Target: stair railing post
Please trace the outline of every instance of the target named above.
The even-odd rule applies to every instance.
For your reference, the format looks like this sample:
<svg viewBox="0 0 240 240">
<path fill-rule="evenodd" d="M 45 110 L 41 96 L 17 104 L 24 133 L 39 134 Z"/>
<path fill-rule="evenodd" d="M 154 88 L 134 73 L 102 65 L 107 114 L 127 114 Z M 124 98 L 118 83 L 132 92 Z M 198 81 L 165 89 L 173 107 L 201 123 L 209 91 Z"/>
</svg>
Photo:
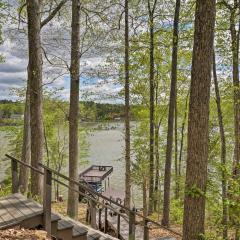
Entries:
<svg viewBox="0 0 240 240">
<path fill-rule="evenodd" d="M 16 161 L 13 159 L 11 159 L 11 165 L 12 181 L 12 193 L 18 193 L 19 189 L 19 185 L 18 170 L 18 165 L 17 161 Z"/>
<path fill-rule="evenodd" d="M 117 217 L 117 238 L 120 239 L 120 214 L 118 214 Z"/>
<path fill-rule="evenodd" d="M 90 200 L 90 211 L 91 225 L 92 228 L 97 229 L 96 220 L 96 202 L 94 200 Z"/>
<path fill-rule="evenodd" d="M 146 219 L 144 219 L 144 240 L 149 240 L 149 233 L 148 220 Z"/>
<path fill-rule="evenodd" d="M 44 187 L 43 204 L 43 220 L 44 228 L 50 238 L 51 235 L 51 208 L 52 182 L 52 173 L 50 170 L 46 169 L 44 169 Z"/>
<path fill-rule="evenodd" d="M 135 228 L 136 216 L 135 211 L 129 211 L 129 240 L 135 240 Z"/>
<path fill-rule="evenodd" d="M 102 209 L 100 206 L 99 211 L 98 224 L 98 229 L 101 230 L 102 228 L 102 222 L 101 218 L 102 214 Z"/>
<path fill-rule="evenodd" d="M 104 218 L 105 216 L 104 223 L 104 233 L 106 233 L 108 228 L 108 222 L 107 218 L 108 210 L 106 206 L 105 208 L 105 213 Z"/>
</svg>

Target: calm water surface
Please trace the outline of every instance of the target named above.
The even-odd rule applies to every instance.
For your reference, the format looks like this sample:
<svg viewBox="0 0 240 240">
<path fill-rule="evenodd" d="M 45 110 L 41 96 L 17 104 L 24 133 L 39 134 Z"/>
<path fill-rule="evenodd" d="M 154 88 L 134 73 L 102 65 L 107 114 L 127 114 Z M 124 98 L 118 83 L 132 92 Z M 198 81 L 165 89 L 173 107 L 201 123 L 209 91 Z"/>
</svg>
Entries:
<svg viewBox="0 0 240 240">
<path fill-rule="evenodd" d="M 88 164 L 80 167 L 80 171 L 82 171 L 89 166 L 93 164 L 100 165 L 108 165 L 113 166 L 113 172 L 110 178 L 110 185 L 115 189 L 124 190 L 124 177 L 125 173 L 124 154 L 124 123 L 120 122 L 112 122 L 108 123 L 81 123 L 83 126 L 87 126 L 90 131 L 87 137 L 87 141 L 89 144 L 89 149 Z M 10 147 L 6 135 L 7 134 L 0 130 L 0 142 L 1 146 L 0 151 L 1 156 L 0 167 L 0 181 L 2 181 L 6 174 L 6 170 L 9 165 L 9 161 L 3 161 L 4 155 L 8 152 Z M 137 207 L 141 207 L 140 194 L 138 189 L 135 186 L 133 189 L 134 203 Z"/>
</svg>

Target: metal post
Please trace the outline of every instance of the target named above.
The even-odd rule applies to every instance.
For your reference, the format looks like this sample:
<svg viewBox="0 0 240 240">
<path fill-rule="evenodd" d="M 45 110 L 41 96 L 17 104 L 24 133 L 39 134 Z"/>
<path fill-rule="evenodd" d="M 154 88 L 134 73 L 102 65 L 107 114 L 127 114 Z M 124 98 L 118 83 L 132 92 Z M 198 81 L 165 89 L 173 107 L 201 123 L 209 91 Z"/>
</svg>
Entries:
<svg viewBox="0 0 240 240">
<path fill-rule="evenodd" d="M 51 206 L 52 182 L 52 173 L 50 170 L 44 169 L 44 187 L 43 204 L 43 220 L 44 228 L 50 238 L 51 235 Z"/>
<path fill-rule="evenodd" d="M 117 238 L 120 239 L 120 214 L 118 214 L 117 217 Z"/>
<path fill-rule="evenodd" d="M 13 158 L 11 161 L 12 180 L 12 193 L 18 193 L 19 184 L 18 171 L 18 165 L 17 160 L 16 162 Z"/>
<path fill-rule="evenodd" d="M 104 233 L 108 232 L 107 231 L 108 226 L 108 222 L 107 217 L 108 210 L 105 206 L 105 213 L 104 226 Z"/>
<path fill-rule="evenodd" d="M 136 218 L 135 211 L 130 211 L 129 214 L 129 240 L 135 240 L 135 222 Z"/>
<path fill-rule="evenodd" d="M 91 225 L 92 228 L 97 229 L 96 220 L 96 205 L 95 201 L 91 200 L 90 201 L 90 211 Z"/>
<path fill-rule="evenodd" d="M 144 219 L 144 240 L 149 240 L 149 233 L 148 220 L 146 219 Z"/>
</svg>

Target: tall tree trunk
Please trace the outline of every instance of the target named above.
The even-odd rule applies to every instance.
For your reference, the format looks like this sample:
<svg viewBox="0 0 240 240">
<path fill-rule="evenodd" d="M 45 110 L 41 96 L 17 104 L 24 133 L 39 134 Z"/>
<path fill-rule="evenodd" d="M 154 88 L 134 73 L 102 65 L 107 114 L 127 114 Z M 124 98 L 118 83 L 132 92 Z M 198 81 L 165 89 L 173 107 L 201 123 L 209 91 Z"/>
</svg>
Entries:
<svg viewBox="0 0 240 240">
<path fill-rule="evenodd" d="M 147 217 L 148 212 L 147 199 L 147 180 L 145 177 L 143 180 L 143 184 L 142 182 L 143 186 L 143 213 L 144 217 Z"/>
<path fill-rule="evenodd" d="M 179 172 L 178 167 L 179 167 L 178 160 L 178 122 L 177 124 L 178 116 L 177 105 L 177 101 L 176 99 L 175 108 L 175 113 L 174 117 L 175 123 L 174 125 L 175 129 L 174 131 L 175 135 L 175 156 L 174 154 L 175 160 L 175 198 L 177 199 L 179 198 L 180 184 Z"/>
<path fill-rule="evenodd" d="M 128 4 L 128 0 L 125 0 L 125 203 L 126 207 L 130 208 L 131 204 L 131 169 L 130 150 L 130 116 L 129 85 L 129 27 Z"/>
<path fill-rule="evenodd" d="M 235 141 L 234 152 L 233 173 L 233 178 L 238 178 L 240 173 L 240 165 L 239 167 L 240 161 L 240 92 L 239 87 L 240 89 L 239 78 L 239 39 L 240 29 L 236 30 L 236 24 L 235 20 L 238 15 L 237 10 L 240 9 L 239 2 L 238 0 L 234 0 L 234 5 L 232 9 L 231 8 L 230 23 L 230 27 L 232 50 L 232 75 L 233 79 L 234 95 L 234 129 Z M 234 221 L 233 223 L 235 226 L 236 230 L 235 235 L 235 240 L 240 239 L 240 233 L 238 227 L 239 223 Z M 240 28 L 240 24 L 239 22 L 239 26 Z M 233 200 L 237 201 L 236 199 Z"/>
<path fill-rule="evenodd" d="M 30 102 L 29 85 L 29 81 L 27 81 L 26 99 L 25 101 L 24 120 L 23 139 L 22 151 L 21 160 L 22 161 L 28 164 L 30 164 L 31 160 L 31 137 L 30 118 Z M 19 180 L 19 188 L 21 193 L 23 194 L 27 193 L 28 189 L 29 177 L 29 169 L 25 166 L 21 165 L 20 167 Z"/>
<path fill-rule="evenodd" d="M 222 204 L 223 210 L 222 214 L 223 234 L 223 238 L 224 240 L 228 239 L 228 216 L 227 195 L 227 186 L 226 165 L 226 145 L 225 132 L 224 128 L 222 111 L 221 106 L 221 100 L 218 83 L 216 67 L 216 63 L 215 52 L 213 52 L 213 77 L 215 89 L 216 101 L 217 108 L 218 114 L 218 119 L 219 129 L 221 141 L 221 151 L 222 179 Z"/>
<path fill-rule="evenodd" d="M 185 106 L 185 110 L 183 119 L 181 129 L 181 135 L 180 148 L 179 153 L 178 170 L 178 175 L 180 179 L 182 174 L 182 172 L 181 174 L 182 164 L 183 149 L 184 143 L 184 136 L 185 128 L 187 117 L 188 110 L 188 106 L 189 92 L 188 93 L 186 99 Z"/>
<path fill-rule="evenodd" d="M 234 161 L 233 168 L 234 176 L 238 176 L 239 172 L 240 154 L 240 101 L 239 78 L 239 32 L 236 31 L 235 26 L 235 21 L 236 15 L 237 5 L 232 9 L 230 19 L 230 28 L 232 47 L 232 73 L 233 77 L 234 95 L 234 124 L 235 142 L 234 157 Z"/>
<path fill-rule="evenodd" d="M 160 124 L 156 124 L 155 129 L 155 178 L 154 191 L 157 197 L 154 200 L 154 211 L 157 211 L 158 209 L 158 203 L 160 199 L 158 199 L 159 195 L 159 183 L 160 175 L 159 177 L 160 165 L 159 148 L 159 132 Z"/>
<path fill-rule="evenodd" d="M 176 0 L 175 14 L 174 17 L 173 40 L 172 58 L 171 81 L 171 85 L 169 105 L 168 124 L 167 140 L 166 155 L 165 167 L 164 184 L 164 192 L 163 213 L 162 224 L 165 226 L 169 226 L 170 204 L 171 177 L 172 152 L 173 138 L 174 113 L 175 106 L 176 100 L 176 96 L 177 74 L 177 68 L 178 52 L 178 48 L 179 16 L 180 12 L 181 0 Z"/>
<path fill-rule="evenodd" d="M 209 131 L 208 127 L 209 123 L 209 103 L 210 95 L 211 73 L 212 65 L 213 45 L 216 4 L 215 0 L 197 0 L 196 3 L 194 41 L 191 80 L 189 109 L 188 140 L 188 150 L 186 174 L 185 193 L 183 228 L 183 240 L 196 240 L 204 233 L 205 211 L 205 198 L 207 178 L 208 154 Z"/>
<path fill-rule="evenodd" d="M 69 125 L 69 177 L 74 180 L 78 181 L 78 132 L 79 110 L 79 95 L 80 61 L 80 0 L 72 0 L 72 22 L 71 45 L 71 59 L 70 74 L 71 78 L 70 95 Z M 74 190 L 69 189 L 68 194 L 68 203 L 67 212 L 70 217 L 76 219 L 78 214 L 78 195 Z M 78 186 L 70 182 L 69 185 L 72 188 L 78 190 Z"/>
<path fill-rule="evenodd" d="M 31 134 L 31 165 L 36 168 L 40 168 L 38 164 L 42 162 L 43 156 L 43 130 L 42 107 L 42 63 L 41 40 L 40 32 L 41 28 L 41 18 L 42 0 L 28 0 L 27 3 L 28 29 L 28 40 L 29 56 L 28 73 L 28 77 L 30 89 L 30 112 Z M 31 193 L 33 197 L 42 195 L 42 176 L 34 171 L 31 171 Z"/>
<path fill-rule="evenodd" d="M 154 199 L 154 119 L 155 121 L 154 114 L 155 110 L 154 103 L 154 94 L 155 90 L 154 83 L 154 22 L 153 13 L 150 9 L 150 6 L 149 9 L 149 18 L 150 38 L 150 56 L 149 54 L 150 60 L 150 72 L 149 76 L 150 94 L 150 119 L 149 123 L 150 139 L 149 145 L 150 143 L 150 149 L 149 162 L 150 160 L 149 169 L 149 203 L 148 212 L 150 215 L 153 211 Z"/>
</svg>

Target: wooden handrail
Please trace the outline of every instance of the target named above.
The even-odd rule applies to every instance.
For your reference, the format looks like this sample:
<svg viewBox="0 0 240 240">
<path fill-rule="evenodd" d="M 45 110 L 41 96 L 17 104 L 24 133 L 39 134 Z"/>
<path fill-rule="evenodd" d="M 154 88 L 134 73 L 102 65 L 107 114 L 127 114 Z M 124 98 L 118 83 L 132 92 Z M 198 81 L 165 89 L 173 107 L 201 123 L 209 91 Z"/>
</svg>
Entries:
<svg viewBox="0 0 240 240">
<path fill-rule="evenodd" d="M 133 224 L 135 224 L 135 217 L 137 216 L 143 219 L 144 223 L 144 239 L 147 239 L 148 232 L 147 228 L 149 228 L 147 223 L 150 223 L 168 231 L 176 235 L 181 236 L 183 236 L 181 234 L 170 228 L 166 227 L 155 221 L 147 217 L 146 217 L 139 213 L 126 207 L 119 203 L 97 192 L 96 192 L 87 185 L 82 184 L 77 181 L 70 178 L 48 167 L 41 163 L 38 165 L 44 169 L 44 171 L 52 172 L 50 173 L 62 178 L 79 186 L 83 189 L 89 193 L 94 196 L 96 196 L 108 202 L 111 204 L 104 204 L 106 203 L 102 202 L 101 202 L 82 192 L 73 188 L 59 180 L 53 177 L 50 179 L 74 191 L 92 201 L 101 205 L 105 208 L 105 210 L 109 209 L 125 219 L 125 220 L 129 222 L 129 228 L 130 230 L 131 237 L 135 235 L 134 232 L 135 228 L 134 230 Z M 37 168 L 30 165 L 7 154 L 5 156 L 12 160 L 17 162 L 29 168 L 34 171 L 38 172 L 39 174 L 44 175 L 44 172 L 43 172 Z M 110 205 L 113 204 L 124 210 L 129 214 L 129 221 L 126 219 L 126 215 L 123 214 L 114 208 Z"/>
</svg>

